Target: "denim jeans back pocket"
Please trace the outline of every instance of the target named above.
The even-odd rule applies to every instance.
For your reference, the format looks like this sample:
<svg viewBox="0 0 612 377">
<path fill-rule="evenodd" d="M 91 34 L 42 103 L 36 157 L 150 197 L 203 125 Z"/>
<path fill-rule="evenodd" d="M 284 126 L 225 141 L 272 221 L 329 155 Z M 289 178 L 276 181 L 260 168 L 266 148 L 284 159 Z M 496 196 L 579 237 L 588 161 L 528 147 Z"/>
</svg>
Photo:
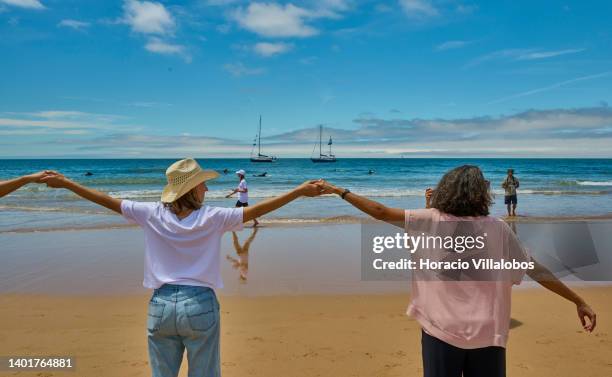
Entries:
<svg viewBox="0 0 612 377">
<path fill-rule="evenodd" d="M 147 326 L 148 330 L 153 331 L 158 331 L 161 325 L 165 304 L 151 301 L 148 307 Z"/>
<path fill-rule="evenodd" d="M 213 296 L 205 299 L 198 298 L 194 298 L 185 303 L 185 310 L 191 329 L 195 331 L 206 331 L 213 327 L 218 322 L 218 310 L 215 305 Z"/>
</svg>

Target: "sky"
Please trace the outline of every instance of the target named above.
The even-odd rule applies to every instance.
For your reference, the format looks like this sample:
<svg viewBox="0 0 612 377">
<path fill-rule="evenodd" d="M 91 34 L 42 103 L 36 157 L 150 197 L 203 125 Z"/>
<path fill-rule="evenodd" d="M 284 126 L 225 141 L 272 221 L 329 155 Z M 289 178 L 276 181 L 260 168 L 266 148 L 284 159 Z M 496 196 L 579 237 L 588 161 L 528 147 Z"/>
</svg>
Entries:
<svg viewBox="0 0 612 377">
<path fill-rule="evenodd" d="M 261 114 L 263 152 L 280 157 L 310 157 L 321 124 L 325 138 L 332 136 L 337 157 L 612 157 L 612 1 L 511 1 L 399 0 L 394 1 L 308 0 L 291 2 L 222 0 L 147 1 L 129 0 L 0 0 L 0 158 L 93 158 L 249 157 Z"/>
</svg>

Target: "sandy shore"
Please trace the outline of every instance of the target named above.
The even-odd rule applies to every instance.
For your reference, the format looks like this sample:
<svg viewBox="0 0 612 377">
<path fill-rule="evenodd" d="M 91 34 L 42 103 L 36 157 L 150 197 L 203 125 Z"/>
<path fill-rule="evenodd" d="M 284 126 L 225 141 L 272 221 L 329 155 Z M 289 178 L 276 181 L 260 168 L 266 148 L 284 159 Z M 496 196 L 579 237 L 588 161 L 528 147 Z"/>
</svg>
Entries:
<svg viewBox="0 0 612 377">
<path fill-rule="evenodd" d="M 364 281 L 361 274 L 361 225 L 331 223 L 324 226 L 264 227 L 254 235 L 251 228 L 238 233 L 241 246 L 249 236 L 254 236 L 249 253 L 248 281 L 242 281 L 233 261 L 240 257 L 229 233 L 223 238 L 221 268 L 226 287 L 219 290 L 222 312 L 222 363 L 224 376 L 365 376 L 421 376 L 420 331 L 418 324 L 404 314 L 409 301 L 407 281 Z M 143 269 L 143 237 L 139 228 L 92 230 L 0 234 L 2 257 L 0 275 L 0 356 L 72 356 L 76 358 L 77 372 L 0 372 L 0 375 L 48 376 L 149 376 L 145 326 L 148 293 L 141 285 Z M 612 287 L 584 287 L 577 289 L 598 313 L 599 325 L 594 335 L 582 333 L 573 305 L 539 288 L 529 289 L 534 283 L 524 283 L 514 293 L 511 331 L 507 363 L 509 376 L 612 376 Z M 597 236 L 594 240 L 599 249 L 608 251 L 609 239 Z M 598 235 L 610 235 L 601 225 Z"/>
<path fill-rule="evenodd" d="M 403 314 L 409 299 L 407 295 L 329 296 L 236 297 L 221 297 L 222 323 L 222 367 L 224 376 L 420 376 L 421 372 L 419 325 Z M 0 355 L 70 355 L 76 357 L 77 371 L 73 373 L 47 372 L 5 372 L 4 375 L 47 376 L 150 376 L 146 351 L 145 325 L 147 296 L 111 296 L 103 297 L 16 295 L 1 295 L 0 300 Z M 600 321 L 596 333 L 588 334 L 582 332 L 571 304 L 540 289 L 515 291 L 513 301 L 513 327 L 508 348 L 507 363 L 509 376 L 574 376 L 607 377 L 612 375 L 612 322 L 608 320 L 612 315 L 612 288 L 588 288 L 579 290 L 598 313 Z M 180 376 L 186 376 L 184 367 Z"/>
</svg>

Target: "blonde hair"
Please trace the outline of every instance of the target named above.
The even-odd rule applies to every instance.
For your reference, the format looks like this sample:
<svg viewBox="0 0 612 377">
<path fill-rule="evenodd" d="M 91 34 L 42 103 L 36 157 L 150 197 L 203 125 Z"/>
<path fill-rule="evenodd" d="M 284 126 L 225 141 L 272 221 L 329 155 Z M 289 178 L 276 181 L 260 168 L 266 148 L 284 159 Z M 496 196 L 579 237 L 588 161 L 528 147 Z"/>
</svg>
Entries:
<svg viewBox="0 0 612 377">
<path fill-rule="evenodd" d="M 197 210 L 202 207 L 202 203 L 199 199 L 196 191 L 197 187 L 192 189 L 185 194 L 174 201 L 170 203 L 164 203 L 165 207 L 175 214 L 178 214 L 186 210 Z"/>
</svg>

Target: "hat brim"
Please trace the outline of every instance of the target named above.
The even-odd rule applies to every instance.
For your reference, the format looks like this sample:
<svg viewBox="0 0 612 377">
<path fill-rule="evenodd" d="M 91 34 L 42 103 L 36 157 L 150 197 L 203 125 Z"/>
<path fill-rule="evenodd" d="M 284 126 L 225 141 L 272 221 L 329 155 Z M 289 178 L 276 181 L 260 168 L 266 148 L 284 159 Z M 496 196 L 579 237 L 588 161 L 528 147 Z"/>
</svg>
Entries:
<svg viewBox="0 0 612 377">
<path fill-rule="evenodd" d="M 164 187 L 161 197 L 161 202 L 166 203 L 171 203 L 180 198 L 199 184 L 203 182 L 217 178 L 220 174 L 215 171 L 211 170 L 202 170 L 192 177 L 184 184 L 180 186 L 176 187 L 169 185 L 169 184 Z"/>
</svg>

